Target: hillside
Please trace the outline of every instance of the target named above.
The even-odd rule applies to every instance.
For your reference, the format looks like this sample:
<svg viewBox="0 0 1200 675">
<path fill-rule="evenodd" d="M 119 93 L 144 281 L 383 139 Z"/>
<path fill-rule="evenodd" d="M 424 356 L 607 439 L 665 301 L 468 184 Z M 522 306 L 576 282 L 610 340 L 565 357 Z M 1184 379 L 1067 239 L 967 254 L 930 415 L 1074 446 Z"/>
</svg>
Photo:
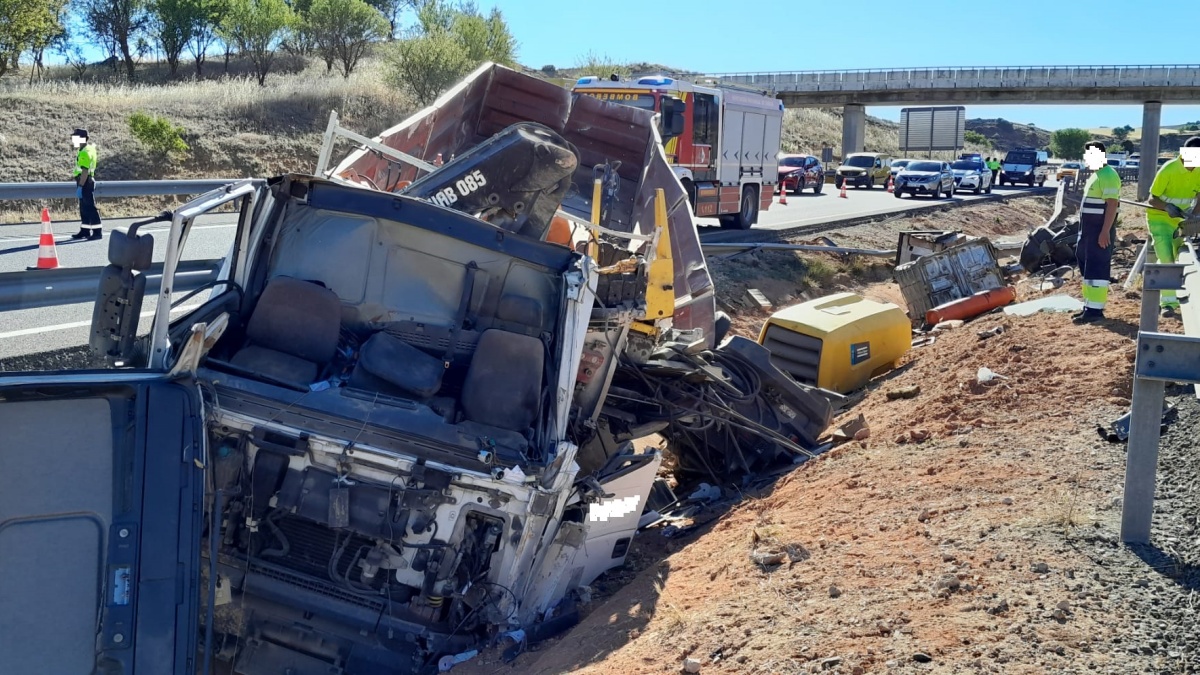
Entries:
<svg viewBox="0 0 1200 675">
<path fill-rule="evenodd" d="M 1030 147 L 1045 148 L 1049 146 L 1050 137 L 1052 132 L 1034 126 L 1010 122 L 1001 118 L 993 119 L 984 119 L 978 118 L 966 120 L 966 129 L 983 135 L 992 142 L 996 150 L 1006 150 L 1018 147 Z"/>
</svg>

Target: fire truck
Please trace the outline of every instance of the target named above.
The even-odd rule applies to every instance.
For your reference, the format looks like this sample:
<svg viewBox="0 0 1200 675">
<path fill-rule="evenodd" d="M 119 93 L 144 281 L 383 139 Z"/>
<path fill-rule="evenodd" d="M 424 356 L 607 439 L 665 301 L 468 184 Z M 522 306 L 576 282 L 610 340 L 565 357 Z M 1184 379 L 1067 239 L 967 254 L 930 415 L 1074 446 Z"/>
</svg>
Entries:
<svg viewBox="0 0 1200 675">
<path fill-rule="evenodd" d="M 747 229 L 757 222 L 759 211 L 770 208 L 778 179 L 778 163 L 783 113 L 782 101 L 759 93 L 722 86 L 703 86 L 665 76 L 650 76 L 628 81 L 587 76 L 577 80 L 573 92 L 656 112 L 660 115 L 660 131 L 667 156 L 687 193 L 696 216 L 719 218 L 723 226 Z"/>
</svg>

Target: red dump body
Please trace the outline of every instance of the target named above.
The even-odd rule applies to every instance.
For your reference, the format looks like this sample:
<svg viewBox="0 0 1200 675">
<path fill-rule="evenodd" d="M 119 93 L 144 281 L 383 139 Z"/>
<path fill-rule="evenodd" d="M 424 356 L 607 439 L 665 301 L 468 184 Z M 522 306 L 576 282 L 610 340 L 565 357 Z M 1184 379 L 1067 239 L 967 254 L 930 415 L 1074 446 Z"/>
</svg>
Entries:
<svg viewBox="0 0 1200 675">
<path fill-rule="evenodd" d="M 711 347 L 715 309 L 713 285 L 687 203 L 687 195 L 666 158 L 652 112 L 575 94 L 556 84 L 494 64 L 485 64 L 431 105 L 375 138 L 377 142 L 431 163 L 440 155 L 446 161 L 485 141 L 514 122 L 537 122 L 560 134 L 577 148 L 581 161 L 573 181 L 577 190 L 563 202 L 563 210 L 587 221 L 590 213 L 594 166 L 619 160 L 620 184 L 607 227 L 616 231 L 649 234 L 653 231 L 654 190 L 665 189 L 674 272 L 675 311 L 672 319 L 676 329 L 702 328 Z M 385 191 L 396 191 L 423 174 L 417 167 L 398 164 L 370 150 L 356 150 L 332 171 L 335 176 Z"/>
</svg>

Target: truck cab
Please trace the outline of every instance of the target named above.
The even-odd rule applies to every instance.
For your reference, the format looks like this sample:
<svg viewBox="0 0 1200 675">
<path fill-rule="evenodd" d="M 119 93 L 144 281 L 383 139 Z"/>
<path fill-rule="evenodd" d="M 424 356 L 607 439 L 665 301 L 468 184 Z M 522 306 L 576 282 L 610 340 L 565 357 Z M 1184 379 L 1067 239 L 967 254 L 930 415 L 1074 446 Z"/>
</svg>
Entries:
<svg viewBox="0 0 1200 675">
<path fill-rule="evenodd" d="M 777 185 L 783 110 L 780 100 L 759 93 L 719 86 L 704 86 L 658 74 L 626 81 L 587 76 L 578 79 L 572 92 L 659 113 L 659 128 L 665 152 L 688 195 L 695 216 L 719 218 L 723 226 L 747 229 L 757 222 L 759 212 L 770 208 Z"/>
</svg>

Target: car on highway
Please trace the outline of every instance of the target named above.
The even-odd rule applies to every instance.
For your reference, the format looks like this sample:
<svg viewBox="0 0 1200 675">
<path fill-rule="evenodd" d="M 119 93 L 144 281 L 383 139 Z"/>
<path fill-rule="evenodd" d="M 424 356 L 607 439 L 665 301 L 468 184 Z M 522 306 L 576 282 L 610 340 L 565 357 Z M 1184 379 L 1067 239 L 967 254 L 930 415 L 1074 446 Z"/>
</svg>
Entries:
<svg viewBox="0 0 1200 675">
<path fill-rule="evenodd" d="M 821 194 L 825 180 L 824 168 L 819 160 L 814 156 L 802 154 L 788 154 L 780 157 L 778 172 L 780 191 L 790 190 L 794 193 L 799 193 L 808 188 L 812 188 L 815 194 Z"/>
<path fill-rule="evenodd" d="M 1043 187 L 1049 176 L 1048 152 L 1033 148 L 1017 148 L 1008 152 L 1002 163 L 1002 168 L 999 178 L 999 185 L 1024 183 L 1033 188 L 1035 184 Z"/>
<path fill-rule="evenodd" d="M 955 179 L 950 164 L 946 162 L 927 160 L 917 160 L 909 164 L 901 171 L 897 175 L 894 191 L 895 198 L 902 198 L 906 193 L 912 196 L 921 195 L 928 195 L 935 199 L 943 196 L 952 197 L 955 189 Z"/>
<path fill-rule="evenodd" d="M 1081 162 L 1070 161 L 1062 164 L 1059 168 L 1056 174 L 1056 180 L 1061 181 L 1068 177 L 1077 180 L 1079 172 L 1083 169 Z"/>
<path fill-rule="evenodd" d="M 864 152 L 850 154 L 836 172 L 835 184 L 839 188 L 846 184 L 862 187 L 872 188 L 876 184 L 885 185 L 890 174 L 891 157 L 883 153 Z"/>
<path fill-rule="evenodd" d="M 955 183 L 955 190 L 971 190 L 977 195 L 983 192 L 990 194 L 992 190 L 992 174 L 981 159 L 977 158 L 957 160 L 951 164 L 951 168 Z"/>
<path fill-rule="evenodd" d="M 890 175 L 893 180 L 900 170 L 901 170 L 909 164 L 916 160 L 905 158 L 900 159 L 896 159 L 891 162 Z"/>
<path fill-rule="evenodd" d="M 1140 160 L 1136 159 L 1130 159 L 1126 161 L 1125 166 L 1126 169 L 1140 169 Z"/>
</svg>

